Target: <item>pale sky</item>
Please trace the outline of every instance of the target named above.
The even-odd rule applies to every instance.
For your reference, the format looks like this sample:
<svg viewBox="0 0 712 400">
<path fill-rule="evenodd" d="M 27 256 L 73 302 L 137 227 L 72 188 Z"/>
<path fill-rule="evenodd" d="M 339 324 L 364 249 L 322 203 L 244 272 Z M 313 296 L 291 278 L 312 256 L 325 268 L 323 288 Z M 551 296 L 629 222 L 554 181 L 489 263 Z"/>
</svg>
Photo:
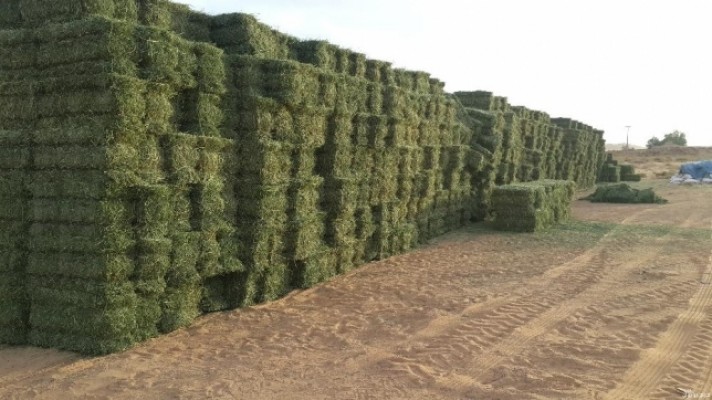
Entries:
<svg viewBox="0 0 712 400">
<path fill-rule="evenodd" d="M 446 83 L 446 91 L 487 90 L 508 98 L 511 104 L 544 111 L 555 117 L 570 117 L 604 130 L 607 143 L 625 143 L 626 125 L 630 125 L 630 144 L 644 145 L 652 136 L 660 137 L 676 129 L 686 133 L 689 145 L 712 146 L 712 2 L 705 0 L 650 1 L 636 0 L 507 0 L 437 1 L 415 0 L 178 0 L 198 10 L 212 14 L 231 12 L 247 12 L 276 29 L 302 39 L 322 39 L 365 54 L 370 58 L 390 61 L 397 67 L 426 71 Z"/>
</svg>

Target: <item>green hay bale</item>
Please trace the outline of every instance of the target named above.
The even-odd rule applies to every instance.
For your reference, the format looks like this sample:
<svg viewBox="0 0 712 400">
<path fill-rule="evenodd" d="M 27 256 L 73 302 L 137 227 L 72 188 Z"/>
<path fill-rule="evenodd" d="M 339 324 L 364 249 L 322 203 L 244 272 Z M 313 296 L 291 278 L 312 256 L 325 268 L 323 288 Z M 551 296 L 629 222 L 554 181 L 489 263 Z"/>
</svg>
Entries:
<svg viewBox="0 0 712 400">
<path fill-rule="evenodd" d="M 34 222 L 51 222 L 100 224 L 121 223 L 121 220 L 132 218 L 129 203 L 119 200 L 108 200 L 104 201 L 92 199 L 56 199 L 38 198 L 28 201 L 29 210 L 28 219 Z"/>
<path fill-rule="evenodd" d="M 408 99 L 407 90 L 402 87 L 390 85 L 391 86 L 385 86 L 384 90 L 383 105 L 383 110 L 388 116 L 404 118 L 407 117 L 409 113 L 408 106 Z"/>
<path fill-rule="evenodd" d="M 11 29 L 16 28 L 22 24 L 22 16 L 20 8 L 20 0 L 8 0 L 0 3 L 0 30 L 5 29 Z"/>
<path fill-rule="evenodd" d="M 256 302 L 266 302 L 271 301 L 283 296 L 292 289 L 293 276 L 293 271 L 283 260 L 277 262 L 273 262 L 266 268 L 262 270 L 258 283 L 258 290 L 256 298 Z"/>
<path fill-rule="evenodd" d="M 320 75 L 317 69 L 310 66 L 287 60 L 268 60 L 251 57 L 239 56 L 234 56 L 230 58 L 231 68 L 238 68 L 234 74 L 234 85 L 246 94 L 271 98 L 282 104 L 295 108 L 316 106 L 322 104 L 321 100 L 318 96 L 320 89 Z"/>
<path fill-rule="evenodd" d="M 623 176 L 627 176 L 634 175 L 635 173 L 635 168 L 633 165 L 627 164 L 621 164 L 620 167 L 620 175 Z"/>
<path fill-rule="evenodd" d="M 201 232 L 173 232 L 171 236 L 173 245 L 171 253 L 171 260 L 170 265 L 165 277 L 168 289 L 182 287 L 191 285 L 195 285 L 199 282 L 200 278 L 197 267 L 200 254 L 200 250 Z"/>
<path fill-rule="evenodd" d="M 106 339 L 93 337 L 91 334 L 78 334 L 62 332 L 55 329 L 39 330 L 41 329 L 34 329 L 29 332 L 28 339 L 28 343 L 34 346 L 67 350 L 90 356 L 96 356 L 109 354 L 119 352 L 127 349 L 135 343 L 134 336 L 126 335 L 121 337 Z"/>
<path fill-rule="evenodd" d="M 638 174 L 633 174 L 631 175 L 626 175 L 621 177 L 621 181 L 626 182 L 640 182 L 642 179 L 642 175 Z"/>
<path fill-rule="evenodd" d="M 352 52 L 349 52 L 348 56 L 349 58 L 349 70 L 344 72 L 356 78 L 364 78 L 366 74 L 366 68 L 367 70 L 366 61 L 366 57 L 364 54 Z"/>
<path fill-rule="evenodd" d="M 287 259 L 298 260 L 305 260 L 318 252 L 323 243 L 325 214 L 321 213 L 317 213 L 313 211 L 309 214 L 297 215 L 287 225 L 285 240 L 285 252 Z"/>
<path fill-rule="evenodd" d="M 621 181 L 621 167 L 616 165 L 611 164 L 607 164 L 603 166 L 599 179 L 604 182 L 613 182 L 613 183 Z"/>
<path fill-rule="evenodd" d="M 331 214 L 326 222 L 325 238 L 328 244 L 337 248 L 346 247 L 356 238 L 356 230 L 357 224 L 353 216 L 353 212 L 349 210 L 338 214 Z"/>
<path fill-rule="evenodd" d="M 170 2 L 167 0 L 138 0 L 138 11 L 139 21 L 144 25 L 161 29 L 168 29 L 171 27 L 172 19 L 171 9 L 169 6 Z"/>
<path fill-rule="evenodd" d="M 98 281 L 82 280 L 52 276 L 33 276 L 28 283 L 29 292 L 33 307 L 29 318 L 34 330 L 55 330 L 70 334 L 81 334 L 98 339 L 106 339 L 128 337 L 134 334 L 136 327 L 135 313 L 131 310 L 136 304 L 136 296 L 131 285 L 124 282 L 115 284 Z M 81 314 L 82 318 L 75 318 Z"/>
<path fill-rule="evenodd" d="M 5 273 L 24 273 L 26 266 L 26 260 L 25 253 L 19 249 L 8 247 L 4 244 L 0 244 L 0 274 Z"/>
<path fill-rule="evenodd" d="M 131 19 L 135 20 L 137 11 L 135 2 L 126 0 L 69 0 L 63 1 L 41 0 L 19 0 L 19 10 L 25 23 L 31 25 L 39 25 L 51 22 L 63 22 L 82 19 L 92 16 L 100 16 L 121 19 Z"/>
<path fill-rule="evenodd" d="M 52 78 L 33 82 L 35 97 L 34 103 L 37 116 L 42 118 L 49 117 L 70 116 L 90 113 L 99 114 L 110 114 L 115 116 L 113 130 L 126 136 L 139 134 L 145 112 L 145 83 L 137 79 L 113 74 L 102 74 L 91 76 Z M 124 128 L 130 128 L 130 131 L 123 131 Z"/>
<path fill-rule="evenodd" d="M 20 70 L 21 73 L 27 73 L 36 63 L 36 52 L 37 50 L 34 31 L 30 30 L 12 29 L 14 30 L 0 30 L 0 47 L 4 56 L 0 61 L 0 67 L 4 73 L 7 70 Z"/>
<path fill-rule="evenodd" d="M 323 178 L 314 175 L 317 167 L 317 161 L 316 154 L 318 150 L 311 147 L 299 147 L 294 150 L 292 161 L 292 173 L 294 178 L 298 180 L 305 180 L 309 181 L 313 179 L 317 179 L 321 182 Z"/>
<path fill-rule="evenodd" d="M 171 17 L 171 30 L 189 40 L 199 42 L 211 42 L 210 33 L 211 16 L 200 12 L 193 11 L 189 6 L 170 2 L 168 5 Z"/>
<path fill-rule="evenodd" d="M 341 146 L 330 144 L 327 145 L 317 150 L 316 157 L 317 159 L 316 172 L 323 176 L 333 176 L 338 177 L 349 176 L 352 172 L 352 168 L 354 156 L 350 146 Z"/>
<path fill-rule="evenodd" d="M 31 162 L 31 153 L 29 147 L 21 148 L 23 147 L 0 147 L 0 169 L 24 169 L 30 166 Z"/>
<path fill-rule="evenodd" d="M 358 189 L 358 183 L 354 178 L 348 177 L 335 177 L 325 181 L 322 197 L 322 208 L 333 214 L 339 214 L 354 210 L 356 197 Z"/>
<path fill-rule="evenodd" d="M 216 94 L 220 95 L 226 92 L 226 84 L 227 74 L 225 68 L 225 64 L 223 61 L 224 55 L 224 51 L 210 44 L 202 43 L 195 43 L 192 47 L 197 59 L 196 78 L 198 84 L 197 88 L 201 93 Z"/>
<path fill-rule="evenodd" d="M 236 239 L 222 230 L 217 232 L 200 232 L 200 239 L 199 254 L 196 266 L 197 270 L 201 277 L 208 278 L 229 273 L 242 272 L 246 269 L 237 257 L 237 247 L 233 249 L 231 241 Z"/>
<path fill-rule="evenodd" d="M 197 88 L 196 73 L 198 69 L 198 56 L 190 42 L 171 32 L 146 26 L 141 26 L 136 29 L 135 35 L 138 46 L 138 53 L 141 77 L 153 82 L 169 84 L 179 89 Z M 218 65 L 212 68 L 220 68 Z"/>
<path fill-rule="evenodd" d="M 36 49 L 35 66 L 43 69 L 88 62 L 99 63 L 108 68 L 100 72 L 112 72 L 122 74 L 134 74 L 136 70 L 135 63 L 135 49 L 134 28 L 132 24 L 99 18 L 94 18 L 60 25 L 49 25 L 35 31 Z"/>
<path fill-rule="evenodd" d="M 30 305 L 25 288 L 25 282 L 22 274 L 18 273 L 9 273 L 5 271 L 0 266 L 0 343 L 13 345 L 25 343 L 28 329 L 27 325 Z"/>
<path fill-rule="evenodd" d="M 251 15 L 237 13 L 233 14 L 225 14 L 213 17 L 211 27 L 211 40 L 229 54 L 237 54 L 250 55 L 263 58 L 282 59 L 289 59 L 292 52 L 291 48 L 296 41 L 296 39 L 273 30 L 258 21 Z"/>
<path fill-rule="evenodd" d="M 133 339 L 136 342 L 140 342 L 159 335 L 159 330 L 158 325 L 162 316 L 162 312 L 160 300 L 160 296 L 154 295 L 139 295 L 136 302 L 136 307 L 135 311 L 136 315 L 136 332 Z"/>
<path fill-rule="evenodd" d="M 290 267 L 293 277 L 292 282 L 292 286 L 298 288 L 308 288 L 329 279 L 337 274 L 336 257 L 335 252 L 324 245 L 318 253 L 304 260 L 295 260 Z"/>
<path fill-rule="evenodd" d="M 277 184 L 286 182 L 290 178 L 289 173 L 291 169 L 291 156 L 294 150 L 292 146 L 286 143 L 268 140 L 251 140 L 247 141 L 238 141 L 236 145 L 238 157 L 237 162 L 238 171 L 239 175 L 245 178 L 257 179 L 266 184 Z"/>
<path fill-rule="evenodd" d="M 196 90 L 189 90 L 179 94 L 175 99 L 175 106 L 176 111 L 175 118 L 177 127 L 179 131 L 186 132 L 197 135 L 212 137 L 219 137 L 221 134 L 221 129 L 224 118 L 222 107 L 222 98 L 218 95 L 203 93 Z"/>
<path fill-rule="evenodd" d="M 23 240 L 26 234 L 26 226 L 24 222 L 15 220 L 3 220 L 3 228 L 0 232 L 0 247 L 3 251 L 10 250 L 10 251 L 22 248 Z"/>
<path fill-rule="evenodd" d="M 658 196 L 657 196 L 652 188 L 639 190 L 633 188 L 627 184 L 621 183 L 622 184 L 603 185 L 599 185 L 594 193 L 586 198 L 592 202 L 621 203 L 652 203 L 663 204 L 668 201 Z"/>
<path fill-rule="evenodd" d="M 337 92 L 337 75 L 320 71 L 318 75 L 319 79 L 318 94 L 319 103 L 330 110 L 333 110 L 336 105 L 338 93 Z"/>
<path fill-rule="evenodd" d="M 170 267 L 172 243 L 169 239 L 154 239 L 147 239 L 139 240 L 136 247 L 136 265 L 131 277 L 136 286 L 136 291 L 144 295 L 160 295 L 165 290 L 166 284 L 164 278 Z"/>
<path fill-rule="evenodd" d="M 495 228 L 501 230 L 531 232 L 546 229 L 554 224 L 568 219 L 570 212 L 570 206 L 575 190 L 575 183 L 570 181 L 543 180 L 534 182 L 513 184 L 496 187 L 492 193 L 492 212 L 493 216 L 492 223 Z"/>
<path fill-rule="evenodd" d="M 166 333 L 191 324 L 196 317 L 200 314 L 200 305 L 202 294 L 201 288 L 196 284 L 188 284 L 180 286 L 167 288 L 161 303 L 162 313 L 158 326 L 160 331 Z"/>
<path fill-rule="evenodd" d="M 351 115 L 362 112 L 366 112 L 367 108 L 368 92 L 368 82 L 362 79 L 345 76 L 338 76 L 336 83 L 336 101 L 334 107 L 334 111 L 339 114 L 346 115 Z"/>
<path fill-rule="evenodd" d="M 337 53 L 341 50 L 336 46 L 325 41 L 311 40 L 298 42 L 293 45 L 293 50 L 296 55 L 297 60 L 300 62 L 313 65 L 319 68 L 329 71 L 337 71 Z"/>
<path fill-rule="evenodd" d="M 101 254 L 124 253 L 130 250 L 135 244 L 129 227 L 92 225 L 79 225 L 60 223 L 33 223 L 29 230 L 28 249 L 33 252 L 83 252 L 89 254 Z"/>
<path fill-rule="evenodd" d="M 208 182 L 218 175 L 225 166 L 226 153 L 233 145 L 232 140 L 177 133 L 179 134 L 162 135 L 160 142 L 163 158 L 163 169 L 168 172 L 169 181 L 182 187 L 189 185 Z"/>
<path fill-rule="evenodd" d="M 110 282 L 122 282 L 127 280 L 134 271 L 135 261 L 127 255 L 113 254 L 56 253 L 37 253 L 33 252 L 28 255 L 27 264 L 27 273 L 35 275 L 53 275 L 79 279 L 89 279 Z"/>
<path fill-rule="evenodd" d="M 289 205 L 287 211 L 292 215 L 298 216 L 312 213 L 319 208 L 319 204 L 324 183 L 324 179 L 320 176 L 307 175 L 304 178 L 292 180 L 289 187 L 287 196 L 289 200 Z"/>
<path fill-rule="evenodd" d="M 240 275 L 232 273 L 209 278 L 204 281 L 202 287 L 202 298 L 200 303 L 200 307 L 203 312 L 212 312 L 226 310 L 236 307 L 239 296 L 239 285 Z"/>
<path fill-rule="evenodd" d="M 289 187 L 282 185 L 272 185 L 262 184 L 258 181 L 240 180 L 236 182 L 237 188 L 237 207 L 240 218 L 249 220 L 264 219 L 279 221 L 286 219 L 286 212 L 289 204 L 286 192 Z"/>
<path fill-rule="evenodd" d="M 42 198 L 61 198 L 102 199 L 109 195 L 115 195 L 123 191 L 122 187 L 112 180 L 107 172 L 95 170 L 45 170 L 43 171 L 32 171 L 27 182 L 27 188 L 33 197 Z"/>
<path fill-rule="evenodd" d="M 366 109 L 368 113 L 379 115 L 384 113 L 383 104 L 384 106 L 384 97 L 382 87 L 380 84 L 372 83 L 367 84 L 367 100 Z"/>
<path fill-rule="evenodd" d="M 370 81 L 379 84 L 383 83 L 382 75 L 382 71 L 390 66 L 390 63 L 378 60 L 370 60 L 366 60 L 366 66 L 365 77 Z"/>
</svg>

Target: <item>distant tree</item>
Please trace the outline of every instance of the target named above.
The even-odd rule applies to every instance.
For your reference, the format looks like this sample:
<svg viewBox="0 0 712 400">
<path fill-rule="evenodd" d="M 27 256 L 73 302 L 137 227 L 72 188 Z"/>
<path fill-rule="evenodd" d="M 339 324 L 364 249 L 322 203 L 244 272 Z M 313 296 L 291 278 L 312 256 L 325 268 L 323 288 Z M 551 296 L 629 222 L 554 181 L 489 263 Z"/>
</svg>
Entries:
<svg viewBox="0 0 712 400">
<path fill-rule="evenodd" d="M 646 145 L 648 149 L 662 145 L 661 144 L 661 140 L 655 136 L 649 140 Z"/>
<path fill-rule="evenodd" d="M 665 137 L 661 140 L 656 137 L 651 138 L 647 143 L 647 147 L 649 148 L 668 145 L 679 146 L 687 146 L 687 141 L 685 133 L 676 130 L 663 136 Z"/>
</svg>

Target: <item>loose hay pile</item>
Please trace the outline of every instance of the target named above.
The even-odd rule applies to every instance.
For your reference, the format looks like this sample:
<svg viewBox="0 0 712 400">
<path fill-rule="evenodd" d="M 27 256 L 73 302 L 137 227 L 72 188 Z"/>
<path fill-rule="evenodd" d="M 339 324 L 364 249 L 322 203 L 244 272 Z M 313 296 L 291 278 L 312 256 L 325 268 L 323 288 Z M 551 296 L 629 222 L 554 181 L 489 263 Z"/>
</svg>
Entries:
<svg viewBox="0 0 712 400">
<path fill-rule="evenodd" d="M 425 73 L 402 70 L 322 41 L 301 41 L 273 30 L 245 14 L 210 16 L 161 0 L 5 0 L 0 8 L 0 190 L 0 343 L 41 345 L 97 354 L 118 351 L 147 338 L 185 326 L 201 313 L 238 307 L 274 299 L 294 288 L 307 287 L 369 261 L 404 252 L 420 243 L 488 213 L 493 185 L 546 178 L 571 179 L 586 188 L 603 161 L 601 133 L 576 122 L 551 120 L 546 114 L 508 105 L 505 99 L 483 92 L 445 94 L 444 84 Z M 537 228 L 549 220 L 540 213 L 530 223 Z M 555 219 L 566 213 L 556 208 L 550 211 Z"/>
<path fill-rule="evenodd" d="M 552 226 L 557 223 L 567 221 L 571 212 L 571 205 L 575 192 L 576 184 L 572 181 L 542 180 L 537 182 L 518 183 L 496 187 L 492 194 L 492 225 L 495 229 L 508 231 L 531 232 L 539 231 Z"/>
<path fill-rule="evenodd" d="M 594 193 L 585 198 L 593 202 L 620 203 L 654 203 L 663 204 L 668 201 L 658 196 L 657 196 L 652 188 L 644 189 L 635 189 L 625 183 L 618 183 L 620 184 L 599 185 Z"/>
</svg>

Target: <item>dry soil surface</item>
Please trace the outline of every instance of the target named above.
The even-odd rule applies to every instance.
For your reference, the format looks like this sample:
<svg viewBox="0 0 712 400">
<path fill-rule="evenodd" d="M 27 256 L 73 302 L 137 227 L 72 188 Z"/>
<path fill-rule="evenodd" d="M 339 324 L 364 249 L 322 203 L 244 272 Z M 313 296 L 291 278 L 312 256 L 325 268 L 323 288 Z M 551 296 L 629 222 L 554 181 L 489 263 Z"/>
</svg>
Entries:
<svg viewBox="0 0 712 400">
<path fill-rule="evenodd" d="M 712 187 L 673 187 L 661 182 L 655 184 L 669 205 L 611 205 L 576 202 L 574 213 L 578 220 L 546 233 L 530 234 L 496 233 L 479 224 L 457 231 L 411 253 L 372 263 L 317 287 L 262 306 L 205 316 L 191 327 L 147 342 L 123 353 L 100 358 L 85 358 L 69 353 L 31 348 L 0 348 L 0 398 L 225 399 L 665 399 L 712 395 Z"/>
</svg>

